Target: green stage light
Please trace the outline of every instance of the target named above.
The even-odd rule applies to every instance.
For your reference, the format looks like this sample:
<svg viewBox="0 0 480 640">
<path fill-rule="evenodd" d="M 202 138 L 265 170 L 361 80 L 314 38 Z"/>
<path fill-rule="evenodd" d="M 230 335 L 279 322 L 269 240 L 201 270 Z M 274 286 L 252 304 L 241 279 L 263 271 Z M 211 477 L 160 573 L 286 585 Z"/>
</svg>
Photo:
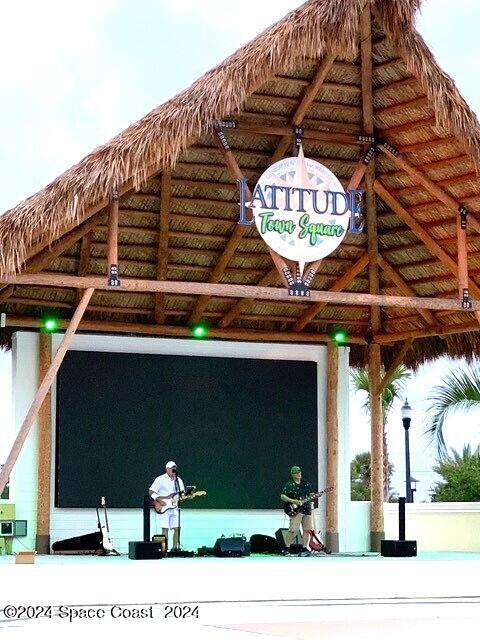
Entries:
<svg viewBox="0 0 480 640">
<path fill-rule="evenodd" d="M 198 339 L 202 339 L 206 337 L 207 333 L 207 327 L 202 324 L 198 324 L 193 326 L 191 330 L 192 332 L 193 337 L 197 338 Z"/>
<path fill-rule="evenodd" d="M 348 339 L 348 332 L 342 329 L 341 330 L 337 330 L 332 334 L 332 338 L 334 342 L 338 345 L 344 344 L 346 343 Z"/>
<path fill-rule="evenodd" d="M 47 317 L 42 320 L 42 327 L 45 332 L 51 333 L 55 332 L 58 328 L 59 326 L 59 322 L 57 318 L 53 317 Z"/>
</svg>

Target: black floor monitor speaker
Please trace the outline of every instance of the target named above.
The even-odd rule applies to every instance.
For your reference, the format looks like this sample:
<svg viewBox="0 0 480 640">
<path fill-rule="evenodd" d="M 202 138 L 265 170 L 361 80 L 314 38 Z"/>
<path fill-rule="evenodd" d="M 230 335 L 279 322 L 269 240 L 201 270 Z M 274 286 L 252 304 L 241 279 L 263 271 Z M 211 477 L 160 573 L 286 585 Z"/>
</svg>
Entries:
<svg viewBox="0 0 480 640">
<path fill-rule="evenodd" d="M 385 557 L 413 557 L 417 555 L 417 540 L 381 540 L 381 555 Z"/>
<path fill-rule="evenodd" d="M 281 550 L 286 548 L 286 537 L 289 530 L 288 528 L 279 528 L 275 533 L 276 539 L 280 545 Z M 297 545 L 302 545 L 302 538 L 300 534 L 301 533 L 297 533 L 292 542 L 292 544 Z"/>
<path fill-rule="evenodd" d="M 151 559 L 159 559 L 165 557 L 165 547 L 159 542 L 131 541 L 129 543 L 129 558 L 134 560 Z"/>
<path fill-rule="evenodd" d="M 226 538 L 222 537 L 218 538 L 214 546 L 214 552 L 217 557 L 241 557 L 250 555 L 250 544 L 242 537 L 234 537 Z"/>
<path fill-rule="evenodd" d="M 278 553 L 281 551 L 282 547 L 276 538 L 267 535 L 259 534 L 255 534 L 250 537 L 250 549 L 252 553 Z"/>
</svg>

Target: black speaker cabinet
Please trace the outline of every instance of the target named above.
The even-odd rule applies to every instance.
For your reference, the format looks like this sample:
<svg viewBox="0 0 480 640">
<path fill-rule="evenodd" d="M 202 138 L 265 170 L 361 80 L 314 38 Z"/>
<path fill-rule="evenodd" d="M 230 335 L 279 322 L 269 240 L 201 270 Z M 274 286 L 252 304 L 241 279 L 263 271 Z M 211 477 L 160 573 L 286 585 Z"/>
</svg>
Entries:
<svg viewBox="0 0 480 640">
<path fill-rule="evenodd" d="M 260 534 L 255 534 L 250 537 L 250 549 L 252 553 L 279 553 L 282 548 L 280 544 L 277 539 L 271 536 Z"/>
<path fill-rule="evenodd" d="M 214 546 L 214 552 L 217 557 L 241 557 L 250 555 L 250 544 L 242 537 L 232 537 L 230 538 L 218 538 Z"/>
<path fill-rule="evenodd" d="M 150 559 L 162 559 L 165 555 L 165 546 L 160 542 L 131 541 L 130 541 L 129 544 L 129 558 L 135 560 Z"/>
<path fill-rule="evenodd" d="M 413 557 L 417 555 L 417 540 L 381 540 L 381 555 L 385 557 Z"/>
<path fill-rule="evenodd" d="M 279 544 L 281 549 L 286 549 L 286 537 L 288 532 L 288 528 L 280 528 L 275 532 L 275 536 Z M 302 545 L 302 536 L 298 532 L 291 543 L 294 545 Z"/>
</svg>

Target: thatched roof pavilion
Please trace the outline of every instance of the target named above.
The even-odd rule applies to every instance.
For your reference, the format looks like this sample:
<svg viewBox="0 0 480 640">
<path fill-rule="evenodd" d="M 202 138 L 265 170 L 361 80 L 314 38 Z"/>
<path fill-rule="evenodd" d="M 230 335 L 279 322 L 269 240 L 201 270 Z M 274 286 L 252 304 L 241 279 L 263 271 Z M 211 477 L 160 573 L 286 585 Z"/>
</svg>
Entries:
<svg viewBox="0 0 480 640">
<path fill-rule="evenodd" d="M 363 362 L 367 342 L 381 343 L 387 364 L 403 344 L 408 365 L 445 353 L 470 356 L 478 346 L 476 302 L 471 310 L 461 309 L 460 296 L 465 287 L 472 299 L 480 300 L 480 235 L 478 166 L 480 158 L 480 130 L 478 120 L 456 89 L 454 82 L 440 69 L 413 23 L 419 0 L 309 0 L 172 99 L 158 107 L 0 218 L 0 311 L 7 313 L 7 328 L 37 327 L 39 316 L 51 310 L 68 320 L 89 281 L 96 289 L 78 330 L 186 336 L 192 323 L 204 318 L 211 326 L 211 337 L 251 340 L 327 341 L 332 328 L 348 329 L 354 363 Z M 311 292 L 332 292 L 330 299 L 290 300 L 256 227 L 238 226 L 238 175 L 244 175 L 252 186 L 265 168 L 283 156 L 292 154 L 292 126 L 302 126 L 305 155 L 326 165 L 347 185 L 371 144 L 377 155 L 366 171 L 368 233 L 348 236 L 336 251 L 321 262 Z M 118 190 L 118 265 L 122 287 L 107 287 L 109 213 L 114 192 Z M 234 120 L 237 127 L 225 130 L 232 153 L 219 146 L 214 125 L 220 120 Z M 129 280 L 182 283 L 162 290 L 127 285 Z M 345 296 L 341 293 L 383 295 L 380 306 L 370 298 Z M 468 237 L 459 222 L 462 206 L 468 211 Z M 229 285 L 256 287 L 235 296 Z M 377 136 L 370 145 L 358 140 L 359 133 Z M 364 6 L 371 6 L 371 29 L 365 21 Z M 386 296 L 407 296 L 408 300 L 394 303 Z M 418 309 L 411 303 L 418 296 Z"/>
<path fill-rule="evenodd" d="M 383 431 L 380 398 L 391 373 L 401 361 L 411 366 L 445 353 L 470 357 L 478 350 L 480 310 L 480 186 L 477 174 L 480 162 L 480 128 L 477 118 L 459 94 L 452 79 L 441 71 L 413 23 L 421 0 L 309 0 L 174 98 L 157 108 L 0 218 L 0 310 L 7 333 L 21 327 L 38 328 L 43 312 L 61 313 L 68 329 L 50 364 L 52 350 L 44 333 L 39 340 L 42 381 L 0 476 L 1 493 L 33 423 L 45 398 L 76 330 L 166 336 L 188 336 L 193 323 L 208 320 L 212 339 L 327 343 L 325 453 L 327 486 L 338 487 L 338 351 L 330 340 L 331 330 L 348 329 L 353 364 L 369 362 L 372 445 L 370 536 L 372 549 L 379 549 L 383 534 Z M 267 167 L 294 152 L 294 133 L 302 137 L 305 156 L 326 165 L 348 188 L 365 190 L 365 233 L 349 234 L 332 254 L 307 266 L 307 278 L 313 278 L 309 298 L 293 298 L 285 286 L 292 265 L 268 249 L 254 226 L 238 225 L 238 180 L 246 177 L 251 189 Z M 48 549 L 51 419 L 40 415 L 38 535 Z M 327 541 L 338 548 L 338 489 L 326 498 Z"/>
</svg>

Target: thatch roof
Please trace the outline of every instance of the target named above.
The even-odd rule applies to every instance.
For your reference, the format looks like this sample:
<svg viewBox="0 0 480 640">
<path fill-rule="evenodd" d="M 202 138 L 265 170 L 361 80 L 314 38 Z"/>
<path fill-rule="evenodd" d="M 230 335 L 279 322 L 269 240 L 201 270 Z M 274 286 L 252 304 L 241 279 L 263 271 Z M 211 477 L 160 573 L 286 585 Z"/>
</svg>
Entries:
<svg viewBox="0 0 480 640">
<path fill-rule="evenodd" d="M 40 267 L 45 271 L 70 274 L 106 274 L 106 206 L 113 189 L 120 189 L 119 267 L 121 277 L 156 278 L 158 262 L 158 236 L 162 169 L 172 166 L 172 192 L 168 240 L 168 280 L 207 281 L 237 221 L 236 185 L 212 139 L 212 127 L 218 120 L 233 117 L 239 122 L 289 126 L 294 110 L 324 57 L 334 53 L 337 57 L 303 122 L 311 131 L 362 133 L 362 95 L 359 47 L 360 17 L 367 0 L 309 0 L 195 82 L 191 87 L 154 110 L 0 218 L 0 277 L 27 270 L 39 270 L 34 257 L 90 219 L 93 229 Z M 480 189 L 476 173 L 480 160 L 480 128 L 476 117 L 458 92 L 453 81 L 439 67 L 413 23 L 420 0 L 370 0 L 374 19 L 373 40 L 375 128 L 395 144 L 413 165 L 421 167 L 438 186 L 474 212 L 480 201 Z M 379 245 L 381 253 L 416 295 L 456 297 L 457 278 L 417 239 L 399 217 L 378 200 Z M 377 160 L 377 177 L 447 253 L 456 256 L 455 216 L 384 155 Z M 85 318 L 89 320 L 154 325 L 154 295 L 96 291 Z M 2 309 L 15 318 L 34 318 L 47 308 L 69 317 L 77 299 L 77 291 L 21 285 L 1 303 Z M 247 231 L 221 278 L 224 283 L 257 284 L 272 267 L 271 259 L 255 229 Z M 231 328 L 287 332 L 309 303 L 256 301 L 237 317 Z M 251 184 L 267 166 L 278 144 L 278 136 L 231 129 L 227 134 L 235 157 Z M 304 141 L 305 154 L 322 162 L 347 183 L 361 155 L 363 147 L 310 139 Z M 369 307 L 329 305 L 298 335 L 327 332 L 334 326 L 345 325 L 352 335 L 364 335 L 370 326 Z M 327 290 L 366 250 L 367 236 L 348 236 L 335 253 L 324 261 L 312 287 Z M 447 352 L 468 356 L 478 346 L 478 333 L 416 340 L 411 362 Z M 385 333 L 426 329 L 425 319 L 411 310 L 389 307 L 381 310 Z M 186 326 L 197 300 L 193 296 L 166 295 L 166 325 Z M 203 315 L 215 326 L 233 305 L 232 299 L 212 298 Z M 473 282 L 480 273 L 480 238 L 476 232 L 469 236 L 469 270 Z M 452 326 L 474 320 L 473 314 L 437 313 L 438 324 Z M 346 291 L 369 292 L 367 269 L 346 286 Z M 382 271 L 381 287 L 383 293 L 398 293 L 396 284 Z"/>
</svg>

